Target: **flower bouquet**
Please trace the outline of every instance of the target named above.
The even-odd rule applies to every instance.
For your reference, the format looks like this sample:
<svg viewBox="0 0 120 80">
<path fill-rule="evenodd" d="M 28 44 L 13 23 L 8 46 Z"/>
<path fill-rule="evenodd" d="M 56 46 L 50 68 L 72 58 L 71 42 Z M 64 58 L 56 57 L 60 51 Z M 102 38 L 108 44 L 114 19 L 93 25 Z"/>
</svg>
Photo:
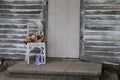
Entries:
<svg viewBox="0 0 120 80">
<path fill-rule="evenodd" d="M 28 45 L 26 44 L 28 43 L 41 42 L 45 42 L 46 43 L 48 41 L 43 38 L 45 37 L 39 34 L 35 34 L 31 33 L 32 34 L 27 35 L 26 40 L 25 39 L 24 44 Z"/>
</svg>

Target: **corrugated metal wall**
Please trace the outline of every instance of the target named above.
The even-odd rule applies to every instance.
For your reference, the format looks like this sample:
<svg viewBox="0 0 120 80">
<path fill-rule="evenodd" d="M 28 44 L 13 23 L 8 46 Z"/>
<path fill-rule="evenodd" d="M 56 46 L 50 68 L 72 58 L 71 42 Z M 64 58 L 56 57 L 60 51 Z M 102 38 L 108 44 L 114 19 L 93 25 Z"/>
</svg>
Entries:
<svg viewBox="0 0 120 80">
<path fill-rule="evenodd" d="M 23 42 L 25 39 L 27 32 L 27 28 L 26 24 L 30 21 L 28 20 L 35 19 L 41 19 L 42 21 L 43 17 L 43 14 L 41 13 L 45 10 L 42 9 L 44 8 L 43 1 L 45 0 L 0 0 L 0 58 L 11 58 L 15 59 L 22 58 L 22 55 L 24 55 L 26 50 L 26 48 L 24 46 Z"/>
<path fill-rule="evenodd" d="M 81 24 L 81 29 L 82 37 L 81 35 L 82 55 L 83 59 L 86 60 L 95 62 L 110 63 L 116 63 L 120 64 L 120 0 L 82 0 L 81 9 L 82 10 L 81 15 L 81 19 L 84 21 Z"/>
</svg>

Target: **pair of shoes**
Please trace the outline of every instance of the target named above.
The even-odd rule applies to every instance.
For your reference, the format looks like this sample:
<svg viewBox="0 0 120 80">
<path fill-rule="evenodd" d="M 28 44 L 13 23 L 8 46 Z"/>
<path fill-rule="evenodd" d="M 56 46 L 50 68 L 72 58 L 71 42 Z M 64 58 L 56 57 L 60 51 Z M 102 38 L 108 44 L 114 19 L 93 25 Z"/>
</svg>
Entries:
<svg viewBox="0 0 120 80">
<path fill-rule="evenodd" d="M 36 65 L 45 64 L 44 58 L 44 54 L 38 54 L 40 55 L 36 55 L 35 65 L 36 63 Z"/>
</svg>

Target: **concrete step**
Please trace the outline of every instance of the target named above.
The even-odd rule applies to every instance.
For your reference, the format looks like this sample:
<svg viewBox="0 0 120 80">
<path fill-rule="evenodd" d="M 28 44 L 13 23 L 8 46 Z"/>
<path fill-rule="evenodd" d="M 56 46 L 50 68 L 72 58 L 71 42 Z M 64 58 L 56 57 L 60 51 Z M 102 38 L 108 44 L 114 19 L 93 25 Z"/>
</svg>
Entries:
<svg viewBox="0 0 120 80">
<path fill-rule="evenodd" d="M 32 78 L 13 78 L 8 76 L 8 72 L 6 71 L 1 73 L 0 74 L 0 80 L 51 80 L 49 79 L 44 79 Z"/>
<path fill-rule="evenodd" d="M 37 79 L 33 78 L 35 79 L 29 78 L 8 78 L 4 80 L 51 80 L 49 79 Z"/>
<path fill-rule="evenodd" d="M 39 65 L 31 64 L 27 65 L 25 62 L 21 62 L 9 68 L 8 68 L 7 72 L 8 71 L 10 77 L 17 78 L 34 78 L 43 79 L 58 80 L 99 80 L 99 78 L 101 74 L 101 68 L 102 68 L 101 64 L 91 63 L 78 61 L 66 60 L 50 60 L 52 61 L 48 61 L 47 64 L 43 65 Z"/>
</svg>

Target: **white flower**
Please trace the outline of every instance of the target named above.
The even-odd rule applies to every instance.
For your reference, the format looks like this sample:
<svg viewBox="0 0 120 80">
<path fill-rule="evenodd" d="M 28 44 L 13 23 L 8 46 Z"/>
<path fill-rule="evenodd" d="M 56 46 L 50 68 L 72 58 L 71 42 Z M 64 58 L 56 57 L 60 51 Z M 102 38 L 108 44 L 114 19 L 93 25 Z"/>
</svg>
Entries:
<svg viewBox="0 0 120 80">
<path fill-rule="evenodd" d="M 32 34 L 31 39 L 33 39 L 37 36 L 33 35 Z"/>
</svg>

